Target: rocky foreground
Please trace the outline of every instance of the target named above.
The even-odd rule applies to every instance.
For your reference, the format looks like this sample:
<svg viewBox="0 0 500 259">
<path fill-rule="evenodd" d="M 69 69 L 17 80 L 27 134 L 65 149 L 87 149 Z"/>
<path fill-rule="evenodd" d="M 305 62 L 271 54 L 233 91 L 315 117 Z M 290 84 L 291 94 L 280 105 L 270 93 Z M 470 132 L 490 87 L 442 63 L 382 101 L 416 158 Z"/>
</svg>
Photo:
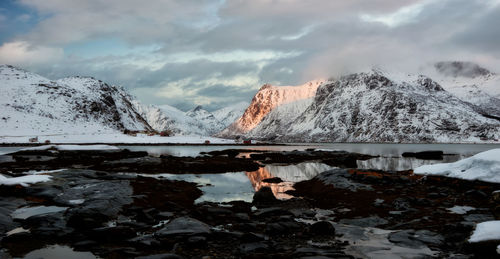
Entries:
<svg viewBox="0 0 500 259">
<path fill-rule="evenodd" d="M 0 173 L 15 179 L 21 176 L 45 176 L 45 181 L 29 184 L 23 183 L 0 186 L 0 258 L 21 257 L 31 251 L 53 244 L 69 246 L 77 251 L 89 251 L 98 257 L 108 258 L 378 258 L 392 256 L 409 258 L 434 257 L 477 258 L 496 257 L 496 241 L 473 243 L 467 241 L 477 223 L 500 218 L 500 194 L 493 191 L 500 190 L 500 184 L 454 179 L 437 176 L 416 176 L 411 171 L 390 172 L 355 169 L 357 160 L 371 157 L 354 153 L 321 151 L 267 152 L 232 150 L 211 152 L 197 158 L 164 156 L 151 158 L 147 153 L 122 150 L 92 151 L 64 151 L 51 149 L 20 151 L 13 154 L 0 156 Z M 304 161 L 319 161 L 340 168 L 327 171 L 310 180 L 295 184 L 295 190 L 288 193 L 296 197 L 288 200 L 277 200 L 269 187 L 261 188 L 254 196 L 253 203 L 237 201 L 225 203 L 195 202 L 203 193 L 195 183 L 150 177 L 159 173 L 218 173 L 256 170 L 264 164 L 275 163 L 298 163 Z M 38 208 L 46 213 L 33 213 L 18 211 L 22 208 Z M 281 181 L 273 178 L 267 181 L 271 185 Z"/>
</svg>

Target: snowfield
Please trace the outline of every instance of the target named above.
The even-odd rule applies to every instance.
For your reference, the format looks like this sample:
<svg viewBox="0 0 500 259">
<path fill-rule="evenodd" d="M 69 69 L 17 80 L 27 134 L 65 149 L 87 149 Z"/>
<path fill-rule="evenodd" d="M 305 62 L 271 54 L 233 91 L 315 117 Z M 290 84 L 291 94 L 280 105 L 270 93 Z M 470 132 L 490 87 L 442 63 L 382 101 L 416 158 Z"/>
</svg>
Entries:
<svg viewBox="0 0 500 259">
<path fill-rule="evenodd" d="M 85 150 L 119 150 L 119 148 L 114 146 L 106 145 L 45 145 L 41 146 L 33 147 L 21 149 L 21 151 L 32 150 L 43 150 L 54 149 L 63 151 L 74 150 L 80 151 Z"/>
<path fill-rule="evenodd" d="M 212 144 L 235 144 L 234 140 L 200 136 L 174 136 L 170 137 L 152 136 L 148 136 L 145 134 L 137 134 L 137 136 L 133 136 L 117 133 L 111 134 L 96 134 L 64 135 L 53 135 L 47 136 L 39 135 L 38 137 L 41 144 L 46 140 L 50 140 L 51 143 L 62 144 L 83 144 L 88 143 L 117 144 L 193 144 L 203 144 L 207 139 Z M 36 136 L 32 135 L 30 136 L 0 136 L 0 144 L 17 144 L 30 143 L 29 139 Z"/>
<path fill-rule="evenodd" d="M 430 165 L 425 165 L 414 169 L 414 174 L 431 175 L 438 175 L 469 180 L 479 180 L 487 182 L 491 182 L 500 183 L 500 149 L 492 149 L 475 155 L 471 157 L 452 163 L 445 163 Z"/>
</svg>

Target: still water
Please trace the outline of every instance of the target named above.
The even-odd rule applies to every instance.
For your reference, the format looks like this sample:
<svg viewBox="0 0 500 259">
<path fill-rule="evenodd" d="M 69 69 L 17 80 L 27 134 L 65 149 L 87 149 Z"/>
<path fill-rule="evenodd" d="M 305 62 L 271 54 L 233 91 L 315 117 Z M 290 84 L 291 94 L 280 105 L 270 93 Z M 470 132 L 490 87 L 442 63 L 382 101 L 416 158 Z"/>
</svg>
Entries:
<svg viewBox="0 0 500 259">
<path fill-rule="evenodd" d="M 200 152 L 207 152 L 219 150 L 234 149 L 264 150 L 269 151 L 283 151 L 304 150 L 312 148 L 323 150 L 341 150 L 366 154 L 371 155 L 377 155 L 389 157 L 398 156 L 405 152 L 415 152 L 433 150 L 438 150 L 442 151 L 446 154 L 456 154 L 466 156 L 470 156 L 480 152 L 496 148 L 500 148 L 500 144 L 384 144 L 362 143 L 322 143 L 318 144 L 314 143 L 306 144 L 295 144 L 276 146 L 260 146 L 256 145 L 246 146 L 233 146 L 229 145 L 215 146 L 191 146 L 187 145 L 179 146 L 119 146 L 134 151 L 146 151 L 152 155 L 194 156 L 200 155 Z"/>
</svg>

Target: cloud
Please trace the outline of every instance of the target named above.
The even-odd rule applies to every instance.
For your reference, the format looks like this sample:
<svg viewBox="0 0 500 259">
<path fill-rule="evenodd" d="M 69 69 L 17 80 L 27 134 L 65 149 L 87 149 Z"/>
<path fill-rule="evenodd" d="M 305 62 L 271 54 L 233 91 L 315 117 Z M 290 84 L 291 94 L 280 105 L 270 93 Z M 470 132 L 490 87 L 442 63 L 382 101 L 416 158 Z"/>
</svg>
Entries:
<svg viewBox="0 0 500 259">
<path fill-rule="evenodd" d="M 34 17 L 27 22 L 34 25 L 27 30 L 21 30 L 0 47 L 0 59 L 26 64 L 27 68 L 52 78 L 81 74 L 94 76 L 100 79 L 125 86 L 146 103 L 171 104 L 186 110 L 199 103 L 214 107 L 251 98 L 262 83 L 296 85 L 317 78 L 325 78 L 378 66 L 401 69 L 409 72 L 418 71 L 423 65 L 441 60 L 469 60 L 485 63 L 495 72 L 500 65 L 500 36 L 495 26 L 500 22 L 499 0 L 352 0 L 348 1 L 300 0 L 170 0 L 151 0 L 146 4 L 133 0 L 19 0 L 26 12 Z"/>
<path fill-rule="evenodd" d="M 62 59 L 64 53 L 62 49 L 58 48 L 47 47 L 41 46 L 31 46 L 30 43 L 23 41 L 17 41 L 5 43 L 0 46 L 0 63 L 22 66 L 40 65 L 49 63 L 57 61 Z"/>
</svg>

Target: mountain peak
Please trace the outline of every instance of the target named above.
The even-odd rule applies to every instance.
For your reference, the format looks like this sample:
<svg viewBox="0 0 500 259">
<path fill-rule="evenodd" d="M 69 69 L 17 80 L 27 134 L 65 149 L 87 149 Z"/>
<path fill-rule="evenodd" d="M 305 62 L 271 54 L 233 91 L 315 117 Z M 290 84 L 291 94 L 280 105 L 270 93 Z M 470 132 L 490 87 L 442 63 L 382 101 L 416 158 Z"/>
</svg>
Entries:
<svg viewBox="0 0 500 259">
<path fill-rule="evenodd" d="M 493 73 L 486 69 L 473 62 L 453 61 L 446 61 L 442 62 L 438 62 L 434 64 L 435 69 L 440 73 L 446 76 L 457 77 L 462 77 L 473 78 L 477 77 L 482 76 L 492 75 Z"/>
</svg>

